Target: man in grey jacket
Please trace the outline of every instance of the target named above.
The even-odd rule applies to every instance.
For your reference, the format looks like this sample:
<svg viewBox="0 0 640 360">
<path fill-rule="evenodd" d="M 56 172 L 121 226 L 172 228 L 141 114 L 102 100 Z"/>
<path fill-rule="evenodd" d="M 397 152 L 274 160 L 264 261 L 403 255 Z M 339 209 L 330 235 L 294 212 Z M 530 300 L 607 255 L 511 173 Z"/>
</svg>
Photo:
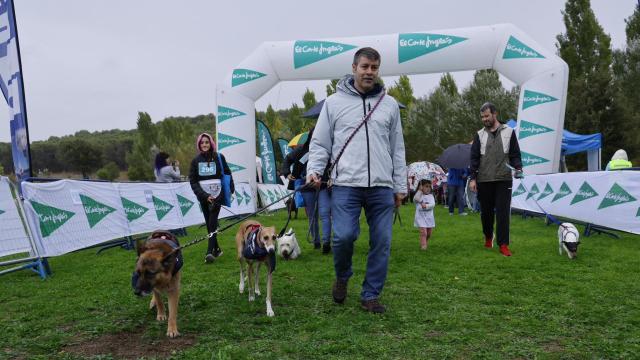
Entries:
<svg viewBox="0 0 640 360">
<path fill-rule="evenodd" d="M 334 165 L 331 172 L 332 191 L 331 208 L 334 236 L 334 265 L 336 277 L 332 291 L 333 298 L 336 303 L 343 303 L 347 294 L 347 283 L 352 274 L 352 258 L 355 240 L 359 237 L 359 218 L 363 207 L 369 225 L 370 245 L 365 276 L 360 297 L 362 307 L 369 312 L 383 313 L 385 308 L 378 300 L 386 279 L 392 234 L 393 211 L 407 194 L 407 175 L 404 143 L 398 104 L 392 97 L 385 94 L 385 90 L 377 81 L 380 63 L 380 54 L 374 48 L 362 48 L 355 53 L 352 68 L 353 75 L 347 75 L 337 84 L 337 92 L 326 99 L 310 143 L 307 182 L 315 182 L 317 186 L 328 162 Z"/>
</svg>

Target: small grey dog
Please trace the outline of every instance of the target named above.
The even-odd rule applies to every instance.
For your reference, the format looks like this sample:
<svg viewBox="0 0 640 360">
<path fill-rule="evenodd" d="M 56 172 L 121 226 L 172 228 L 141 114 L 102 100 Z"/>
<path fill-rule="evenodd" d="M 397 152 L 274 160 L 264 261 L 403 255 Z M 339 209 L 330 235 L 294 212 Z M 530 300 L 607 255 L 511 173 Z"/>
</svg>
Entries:
<svg viewBox="0 0 640 360">
<path fill-rule="evenodd" d="M 566 222 L 561 224 L 558 229 L 559 253 L 561 256 L 564 250 L 570 259 L 574 259 L 577 257 L 578 245 L 580 244 L 579 237 L 579 233 L 576 227 L 571 223 Z"/>
</svg>

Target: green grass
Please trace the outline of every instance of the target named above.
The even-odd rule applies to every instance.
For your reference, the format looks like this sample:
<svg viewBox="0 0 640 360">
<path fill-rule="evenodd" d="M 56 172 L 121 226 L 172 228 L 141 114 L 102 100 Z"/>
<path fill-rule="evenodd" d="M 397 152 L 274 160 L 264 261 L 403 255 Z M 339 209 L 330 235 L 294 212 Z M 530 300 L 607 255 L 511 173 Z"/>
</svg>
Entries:
<svg viewBox="0 0 640 360">
<path fill-rule="evenodd" d="M 232 239 L 235 228 L 220 237 L 225 254 L 213 265 L 203 265 L 204 243 L 186 249 L 178 325 L 182 335 L 194 337 L 196 344 L 173 354 L 175 359 L 309 358 L 384 359 L 427 358 L 443 359 L 494 358 L 637 358 L 640 353 L 640 237 L 624 233 L 618 240 L 602 235 L 582 237 L 578 260 L 572 261 L 557 253 L 557 227 L 544 225 L 541 219 L 523 219 L 513 215 L 511 231 L 513 258 L 501 257 L 496 250 L 484 250 L 479 215 L 450 217 L 440 205 L 436 210 L 436 227 L 427 252 L 420 252 L 418 234 L 413 226 L 413 206 L 402 207 L 403 226 L 395 225 L 388 279 L 381 301 L 387 305 L 387 313 L 381 316 L 366 313 L 359 308 L 359 292 L 364 272 L 369 232 L 363 219 L 361 238 L 357 242 L 354 258 L 354 276 L 349 284 L 349 294 L 343 306 L 333 304 L 330 293 L 333 276 L 332 258 L 313 250 L 305 240 L 306 222 L 305 216 L 291 222 L 304 249 L 300 259 L 287 262 L 279 261 L 274 276 L 274 318 L 266 317 L 263 295 L 254 304 L 238 293 L 238 268 Z M 135 298 L 129 285 L 135 259 L 135 252 L 115 249 L 96 255 L 92 249 L 50 259 L 54 276 L 44 281 L 26 270 L 0 277 L 0 358 L 76 358 L 63 350 L 67 344 L 96 339 L 105 334 L 142 331 L 148 341 L 164 341 L 166 323 L 156 323 L 154 314 L 147 309 L 148 299 Z M 286 219 L 284 211 L 272 216 L 260 216 L 258 220 L 268 225 L 283 226 Z M 191 228 L 183 243 L 205 233 L 203 229 Z"/>
</svg>

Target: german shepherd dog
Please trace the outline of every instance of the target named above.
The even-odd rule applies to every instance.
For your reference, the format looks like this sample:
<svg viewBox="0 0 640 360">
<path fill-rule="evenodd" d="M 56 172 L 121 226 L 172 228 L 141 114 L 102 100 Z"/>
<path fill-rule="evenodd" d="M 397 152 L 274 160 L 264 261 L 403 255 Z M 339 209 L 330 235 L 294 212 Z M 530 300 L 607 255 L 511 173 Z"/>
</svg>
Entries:
<svg viewBox="0 0 640 360">
<path fill-rule="evenodd" d="M 273 311 L 271 302 L 272 294 L 272 270 L 276 266 L 270 262 L 275 262 L 275 257 L 276 233 L 275 227 L 265 227 L 258 222 L 251 220 L 247 220 L 240 225 L 235 238 L 237 250 L 237 258 L 240 264 L 240 273 L 239 292 L 244 294 L 245 284 L 245 274 L 248 275 L 249 296 L 248 298 L 250 302 L 254 301 L 256 295 L 260 296 L 259 281 L 259 269 L 261 264 L 264 263 L 268 266 L 267 283 L 266 312 L 267 316 L 272 317 L 275 315 Z M 254 275 L 253 266 L 254 262 L 257 263 Z M 249 266 L 245 273 L 245 262 Z M 253 278 L 255 275 L 255 283 Z"/>
<path fill-rule="evenodd" d="M 169 316 L 166 336 L 173 338 L 180 335 L 177 328 L 177 316 L 180 291 L 181 269 L 183 262 L 181 251 L 173 251 L 180 246 L 174 235 L 167 231 L 154 231 L 145 241 L 138 242 L 137 247 L 138 258 L 132 280 L 135 295 L 142 296 L 153 295 L 149 305 L 150 310 L 155 306 L 157 310 L 156 321 L 167 321 L 165 309 L 161 296 L 162 293 L 166 293 L 168 298 Z"/>
</svg>

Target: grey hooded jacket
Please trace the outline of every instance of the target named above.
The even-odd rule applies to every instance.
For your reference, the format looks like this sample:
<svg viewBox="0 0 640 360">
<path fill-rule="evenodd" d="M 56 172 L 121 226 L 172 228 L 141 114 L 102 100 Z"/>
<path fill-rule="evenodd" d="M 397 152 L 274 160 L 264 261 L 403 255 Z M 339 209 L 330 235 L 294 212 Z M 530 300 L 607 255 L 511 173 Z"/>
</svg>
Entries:
<svg viewBox="0 0 640 360">
<path fill-rule="evenodd" d="M 353 187 L 369 187 L 382 186 L 394 189 L 394 193 L 407 193 L 407 174 L 404 143 L 398 103 L 390 96 L 386 95 L 365 125 L 360 128 L 348 145 L 331 174 L 331 178 L 334 185 Z M 347 75 L 337 83 L 337 92 L 327 98 L 316 124 L 315 130 L 310 145 L 307 173 L 322 174 L 329 160 L 333 163 L 349 137 L 384 93 L 384 88 L 378 86 L 378 91 L 372 91 L 363 96 L 355 89 L 353 75 Z"/>
</svg>

